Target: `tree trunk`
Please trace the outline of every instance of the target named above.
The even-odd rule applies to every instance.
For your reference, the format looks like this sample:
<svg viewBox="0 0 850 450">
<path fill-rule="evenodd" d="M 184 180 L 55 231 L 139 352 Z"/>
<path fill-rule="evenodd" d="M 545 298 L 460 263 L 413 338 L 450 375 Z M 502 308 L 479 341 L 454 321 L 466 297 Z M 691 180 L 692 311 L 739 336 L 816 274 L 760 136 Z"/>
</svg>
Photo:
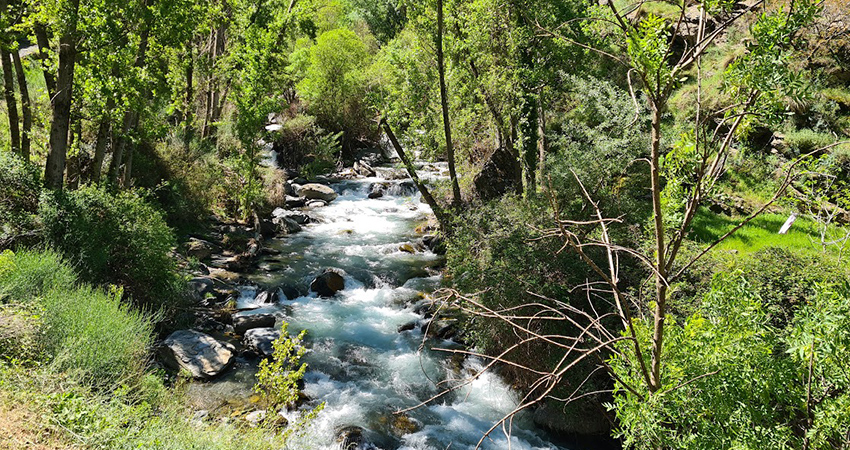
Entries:
<svg viewBox="0 0 850 450">
<path fill-rule="evenodd" d="M 94 183 L 99 183 L 101 177 L 103 162 L 105 158 L 106 150 L 111 133 L 111 121 L 108 113 L 115 107 L 115 101 L 112 95 L 107 100 L 105 113 L 101 118 L 96 139 L 95 148 L 95 152 L 89 178 Z"/>
<path fill-rule="evenodd" d="M 82 120 L 78 114 L 72 115 L 68 145 L 72 156 L 68 158 L 66 168 L 66 183 L 69 189 L 74 190 L 79 187 L 81 175 L 81 161 L 82 157 L 80 140 L 81 136 Z M 75 109 L 81 109 L 78 101 Z M 75 144 L 77 148 L 76 153 L 74 150 Z"/>
<path fill-rule="evenodd" d="M 538 154 L 537 183 L 540 187 L 544 185 L 544 177 L 546 154 L 548 150 L 545 129 L 546 125 L 545 120 L 545 114 L 542 90 L 538 97 Z"/>
<path fill-rule="evenodd" d="M 525 180 L 525 191 L 526 195 L 533 194 L 536 190 L 536 176 L 538 155 L 539 151 L 538 146 L 538 132 L 539 128 L 538 119 L 538 102 L 536 96 L 527 90 L 523 95 L 522 116 L 520 123 L 522 130 L 522 145 L 523 161 Z"/>
<path fill-rule="evenodd" d="M 40 59 L 47 92 L 52 105 L 56 90 L 56 81 L 51 69 L 49 62 L 50 58 L 49 52 L 50 48 L 49 37 L 48 32 L 44 24 L 37 22 L 33 27 L 39 49 L 39 59 Z"/>
<path fill-rule="evenodd" d="M 25 160 L 29 160 L 30 156 L 30 149 L 32 122 L 31 100 L 29 95 L 26 77 L 19 53 L 16 50 L 12 55 L 14 65 L 17 76 L 18 85 L 21 96 L 22 129 L 21 132 L 21 155 Z"/>
<path fill-rule="evenodd" d="M 656 287 L 653 333 L 653 343 L 650 379 L 651 383 L 650 390 L 654 392 L 661 388 L 661 376 L 660 371 L 664 332 L 664 324 L 666 312 L 667 288 L 665 255 L 666 251 L 661 199 L 660 170 L 660 150 L 661 132 L 660 127 L 662 106 L 650 99 L 650 107 L 652 115 L 651 132 L 651 150 L 650 161 L 652 200 L 654 219 L 654 233 L 656 258 L 655 289 Z"/>
<path fill-rule="evenodd" d="M 77 26 L 76 21 L 72 19 L 65 29 L 59 43 L 59 61 L 57 85 L 53 105 L 53 115 L 49 139 L 50 147 L 45 170 L 45 185 L 51 189 L 61 189 L 63 184 L 64 169 L 67 153 L 68 135 L 72 97 L 74 70 L 76 55 L 76 40 Z M 76 16 L 80 0 L 70 0 L 72 15 Z"/>
<path fill-rule="evenodd" d="M 442 111 L 446 144 L 446 149 L 453 196 L 452 203 L 456 206 L 460 204 L 461 196 L 455 166 L 454 152 L 451 134 L 451 127 L 449 119 L 447 91 L 445 80 L 445 71 L 443 49 L 443 0 L 437 0 L 437 22 L 436 47 Z"/>
<path fill-rule="evenodd" d="M 193 135 L 193 129 L 194 89 L 193 81 L 194 73 L 194 62 L 193 47 L 191 41 L 187 46 L 189 60 L 185 71 L 186 81 L 185 110 L 184 121 L 184 134 L 183 138 L 184 153 L 188 154 L 190 145 Z"/>
<path fill-rule="evenodd" d="M 0 59 L 2 63 L 3 78 L 4 84 L 4 93 L 7 109 L 11 142 L 11 148 L 14 153 L 21 155 L 21 142 L 17 104 L 14 87 L 12 60 L 6 42 L 0 42 Z"/>
<path fill-rule="evenodd" d="M 114 184 L 119 184 L 126 187 L 130 184 L 128 178 L 131 174 L 132 154 L 132 144 L 130 141 L 130 137 L 137 127 L 139 120 L 139 114 L 136 108 L 131 108 L 125 112 L 122 124 L 122 129 L 114 148 L 113 154 L 113 158 L 110 165 L 109 178 L 110 182 Z M 145 23 L 140 35 L 140 44 L 134 64 L 134 68 L 140 68 L 145 65 L 149 34 L 149 24 Z"/>
<path fill-rule="evenodd" d="M 391 142 L 417 188 L 428 205 L 430 206 L 442 228 L 445 232 L 449 232 L 449 223 L 442 209 L 433 197 L 428 189 L 420 180 L 412 163 L 408 158 L 403 148 L 398 141 L 389 124 L 382 118 L 380 122 L 383 126 L 386 133 Z"/>
</svg>

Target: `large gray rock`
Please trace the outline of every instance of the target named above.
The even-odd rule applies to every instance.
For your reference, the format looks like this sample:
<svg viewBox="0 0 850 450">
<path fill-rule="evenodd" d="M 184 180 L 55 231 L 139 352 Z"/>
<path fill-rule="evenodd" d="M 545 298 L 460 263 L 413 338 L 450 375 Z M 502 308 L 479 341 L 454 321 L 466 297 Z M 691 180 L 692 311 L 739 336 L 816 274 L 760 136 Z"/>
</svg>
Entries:
<svg viewBox="0 0 850 450">
<path fill-rule="evenodd" d="M 310 290 L 319 294 L 319 296 L 326 297 L 331 297 L 344 288 L 344 278 L 338 269 L 325 269 L 324 272 L 313 280 L 310 286 Z"/>
<path fill-rule="evenodd" d="M 273 342 L 280 337 L 280 331 L 270 327 L 266 327 L 262 328 L 254 328 L 247 331 L 245 333 L 242 341 L 244 346 L 251 351 L 262 357 L 270 357 L 273 353 Z"/>
<path fill-rule="evenodd" d="M 186 245 L 186 255 L 200 260 L 207 260 L 212 254 L 218 250 L 217 246 L 205 240 L 194 238 L 190 238 Z"/>
<path fill-rule="evenodd" d="M 243 335 L 248 331 L 252 329 L 274 327 L 276 320 L 275 316 L 271 314 L 249 314 L 247 315 L 241 315 L 233 317 L 233 322 L 234 332 L 239 335 Z"/>
<path fill-rule="evenodd" d="M 301 186 L 298 192 L 300 196 L 309 200 L 312 199 L 319 199 L 328 202 L 332 201 L 338 197 L 336 193 L 331 187 L 316 183 L 309 183 Z"/>
<path fill-rule="evenodd" d="M 272 222 L 275 224 L 277 233 L 285 235 L 293 234 L 301 231 L 302 227 L 294 220 L 286 216 L 280 216 L 272 219 Z"/>
<path fill-rule="evenodd" d="M 195 330 L 183 330 L 172 333 L 164 342 L 160 350 L 163 364 L 176 370 L 184 370 L 190 373 L 194 378 L 207 379 L 214 377 L 229 367 L 233 362 L 235 355 L 235 348 L 230 344 L 221 342 L 206 334 Z"/>
</svg>

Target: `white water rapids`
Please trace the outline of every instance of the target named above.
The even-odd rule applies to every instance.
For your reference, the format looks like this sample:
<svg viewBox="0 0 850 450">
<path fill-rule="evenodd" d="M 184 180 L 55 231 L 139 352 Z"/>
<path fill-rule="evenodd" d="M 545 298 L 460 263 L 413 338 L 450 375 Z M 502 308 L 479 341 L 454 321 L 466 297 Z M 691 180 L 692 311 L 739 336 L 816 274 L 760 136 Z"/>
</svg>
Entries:
<svg viewBox="0 0 850 450">
<path fill-rule="evenodd" d="M 399 250 L 400 246 L 421 241 L 414 228 L 426 220 L 430 210 L 411 189 L 394 189 L 392 194 L 376 199 L 367 198 L 370 184 L 387 180 L 368 178 L 341 182 L 331 185 L 340 196 L 327 206 L 307 212 L 317 221 L 304 226 L 303 231 L 266 243 L 282 254 L 264 259 L 252 281 L 262 286 L 293 285 L 305 291 L 311 280 L 328 266 L 346 270 L 345 289 L 330 299 L 319 298 L 313 293 L 288 302 L 283 295 L 280 304 L 247 311 L 239 314 L 274 313 L 288 322 L 291 336 L 307 329 L 308 365 L 304 391 L 312 400 L 308 407 L 324 401 L 327 405 L 305 434 L 291 442 L 291 449 L 339 449 L 338 430 L 347 426 L 362 426 L 364 443 L 359 449 L 464 450 L 473 449 L 488 428 L 516 407 L 519 397 L 495 373 L 487 372 L 464 388 L 405 414 L 415 426 L 399 429 L 394 412 L 411 407 L 439 392 L 436 382 L 470 376 L 482 369 L 482 361 L 471 359 L 462 362 L 429 348 L 457 346 L 449 341 L 428 340 L 424 348 L 421 328 L 398 333 L 398 326 L 423 319 L 410 305 L 439 286 L 439 274 L 429 267 L 439 264 L 441 258 L 426 250 L 412 254 Z M 526 415 L 519 414 L 506 434 L 500 427 L 485 440 L 482 448 L 523 450 L 564 448 L 551 443 Z M 253 381 L 254 366 L 244 363 L 230 375 L 204 385 L 204 395 L 247 395 Z M 239 305 L 250 306 L 257 289 L 243 286 Z"/>
</svg>

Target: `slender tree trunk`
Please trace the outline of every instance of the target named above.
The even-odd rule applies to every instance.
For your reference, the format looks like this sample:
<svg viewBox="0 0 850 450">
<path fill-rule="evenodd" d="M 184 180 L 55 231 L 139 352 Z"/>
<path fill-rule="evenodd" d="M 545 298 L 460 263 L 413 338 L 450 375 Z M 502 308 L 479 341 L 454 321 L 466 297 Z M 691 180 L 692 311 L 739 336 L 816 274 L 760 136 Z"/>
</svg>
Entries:
<svg viewBox="0 0 850 450">
<path fill-rule="evenodd" d="M 89 178 L 93 183 L 99 183 L 101 178 L 102 168 L 105 157 L 108 141 L 109 143 L 111 132 L 111 120 L 108 113 L 115 107 L 114 97 L 110 96 L 107 100 L 105 114 L 101 117 L 96 138 L 95 151 Z"/>
<path fill-rule="evenodd" d="M 544 185 L 544 178 L 546 154 L 548 150 L 548 148 L 545 131 L 546 124 L 545 119 L 545 111 L 543 106 L 544 102 L 542 90 L 538 96 L 538 158 L 537 183 L 540 187 Z"/>
<path fill-rule="evenodd" d="M 66 182 L 69 189 L 74 190 L 78 188 L 81 180 L 81 161 L 82 157 L 80 137 L 81 139 L 82 119 L 78 114 L 72 115 L 68 145 L 69 150 L 71 150 L 71 156 L 68 158 L 66 168 Z M 81 109 L 78 101 L 77 110 Z M 76 151 L 73 151 L 76 144 Z"/>
<path fill-rule="evenodd" d="M 525 191 L 526 195 L 533 194 L 536 190 L 536 176 L 538 155 L 539 151 L 538 146 L 538 132 L 539 128 L 538 119 L 538 102 L 536 96 L 527 90 L 523 95 L 522 117 L 520 124 L 522 131 L 522 150 L 524 163 L 525 187 Z"/>
<path fill-rule="evenodd" d="M 34 26 L 34 30 L 39 50 L 39 59 L 40 59 L 47 92 L 52 105 L 56 92 L 56 81 L 49 63 L 50 59 L 49 51 L 50 49 L 49 37 L 47 29 L 44 24 L 37 22 Z"/>
<path fill-rule="evenodd" d="M 21 100 L 22 125 L 21 136 L 21 155 L 25 160 L 29 160 L 30 156 L 30 149 L 32 122 L 31 100 L 29 95 L 26 77 L 19 53 L 16 51 L 12 53 L 13 61 L 15 68 Z"/>
<path fill-rule="evenodd" d="M 189 60 L 185 71 L 186 81 L 185 110 L 184 121 L 184 140 L 183 144 L 184 148 L 184 153 L 188 154 L 191 141 L 193 137 L 193 127 L 194 95 L 194 62 L 193 47 L 191 41 L 187 46 Z"/>
<path fill-rule="evenodd" d="M 7 109 L 11 142 L 11 148 L 14 153 L 21 155 L 21 141 L 17 103 L 14 86 L 12 60 L 6 42 L 0 42 L 0 60 L 2 60 L 2 65 L 4 88 L 4 93 Z"/>
<path fill-rule="evenodd" d="M 655 276 L 656 286 L 653 334 L 653 342 L 650 379 L 651 383 L 650 390 L 654 392 L 661 388 L 661 377 L 660 370 L 663 345 L 667 295 L 666 266 L 665 257 L 666 249 L 661 200 L 660 169 L 660 148 L 661 134 L 660 125 L 663 106 L 651 99 L 650 106 L 652 115 L 651 132 L 651 149 L 650 162 L 652 199 L 654 219 L 654 237 L 656 245 L 656 272 Z"/>
<path fill-rule="evenodd" d="M 70 0 L 71 13 L 74 17 L 69 22 L 60 39 L 59 46 L 59 61 L 57 82 L 53 105 L 53 114 L 49 139 L 50 149 L 47 159 L 45 171 L 45 183 L 48 188 L 58 190 L 62 188 L 63 184 L 64 169 L 68 146 L 68 132 L 70 124 L 70 111 L 72 104 L 72 96 L 74 71 L 76 56 L 76 40 L 77 26 L 76 17 L 79 5 L 79 0 Z"/>
<path fill-rule="evenodd" d="M 446 149 L 453 196 L 452 203 L 456 206 L 460 204 L 461 199 L 461 195 L 455 167 L 455 162 L 448 108 L 448 102 L 446 85 L 445 80 L 445 71 L 443 49 L 443 0 L 437 0 L 437 24 L 436 45 L 442 112 L 446 145 Z"/>
<path fill-rule="evenodd" d="M 114 184 L 120 184 L 125 187 L 129 185 L 129 178 L 132 168 L 132 157 L 133 145 L 130 138 L 132 134 L 138 126 L 139 118 L 139 114 L 137 109 L 132 107 L 125 112 L 122 124 L 122 129 L 114 148 L 113 154 L 113 158 L 110 165 L 110 182 Z M 145 65 L 149 34 L 149 24 L 145 23 L 140 35 L 140 44 L 136 58 L 133 67 L 140 68 Z"/>
<path fill-rule="evenodd" d="M 396 150 L 397 154 L 404 164 L 411 178 L 423 197 L 434 213 L 444 232 L 449 232 L 449 224 L 443 210 L 433 197 L 428 189 L 420 180 L 412 163 L 407 156 L 403 148 L 400 144 L 388 123 L 382 118 L 380 122 L 383 126 L 386 133 L 392 144 Z"/>
</svg>

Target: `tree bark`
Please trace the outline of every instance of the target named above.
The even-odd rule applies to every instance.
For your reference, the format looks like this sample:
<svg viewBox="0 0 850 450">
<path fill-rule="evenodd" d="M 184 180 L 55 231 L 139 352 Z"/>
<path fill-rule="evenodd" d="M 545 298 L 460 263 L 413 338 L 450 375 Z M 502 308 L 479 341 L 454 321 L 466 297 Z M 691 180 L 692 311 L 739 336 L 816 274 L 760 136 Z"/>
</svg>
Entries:
<svg viewBox="0 0 850 450">
<path fill-rule="evenodd" d="M 430 206 L 442 228 L 445 232 L 449 231 L 449 223 L 442 208 L 441 208 L 425 185 L 421 182 L 412 163 L 408 158 L 403 148 L 400 144 L 388 123 L 383 118 L 379 121 L 384 128 L 387 135 L 417 188 L 428 205 Z"/>
<path fill-rule="evenodd" d="M 461 196 L 455 166 L 454 152 L 451 133 L 451 127 L 449 119 L 447 91 L 445 80 L 445 71 L 443 49 L 443 0 L 437 0 L 437 23 L 436 46 L 442 112 L 446 145 L 446 149 L 453 196 L 452 203 L 456 206 L 460 204 Z"/>
<path fill-rule="evenodd" d="M 12 54 L 13 61 L 15 68 L 21 100 L 22 125 L 21 136 L 21 155 L 25 160 L 29 160 L 30 156 L 32 121 L 31 99 L 30 99 L 26 77 L 19 53 L 15 50 Z"/>
<path fill-rule="evenodd" d="M 66 168 L 66 183 L 69 189 L 74 190 L 78 188 L 81 180 L 81 163 L 82 155 L 79 141 L 81 137 L 82 127 L 82 118 L 77 114 L 73 114 L 71 121 L 68 148 L 73 150 L 76 143 L 77 148 L 76 152 L 71 152 L 72 156 L 68 158 Z M 77 111 L 81 109 L 79 100 L 76 106 Z"/>
<path fill-rule="evenodd" d="M 69 18 L 59 42 L 59 61 L 56 91 L 54 98 L 49 144 L 50 149 L 47 159 L 45 171 L 45 183 L 48 188 L 58 190 L 62 189 L 63 183 L 65 161 L 67 154 L 68 134 L 70 123 L 70 111 L 72 104 L 72 97 L 74 70 L 76 58 L 76 44 L 77 22 L 76 18 L 79 6 L 79 0 L 68 0 L 71 8 L 71 18 Z"/>
<path fill-rule="evenodd" d="M 663 347 L 664 325 L 666 312 L 667 288 L 665 255 L 666 251 L 661 199 L 660 170 L 660 150 L 661 132 L 660 127 L 662 106 L 650 99 L 650 108 L 652 113 L 651 134 L 651 147 L 650 164 L 652 199 L 654 219 L 654 233 L 656 258 L 655 289 L 656 287 L 653 333 L 653 345 L 651 357 L 650 389 L 653 393 L 661 388 L 661 377 L 660 370 Z"/>
<path fill-rule="evenodd" d="M 122 124 L 122 129 L 114 148 L 113 154 L 113 158 L 110 164 L 110 174 L 109 179 L 112 184 L 120 184 L 125 187 L 129 185 L 129 178 L 131 174 L 132 154 L 133 149 L 130 140 L 131 134 L 136 130 L 139 120 L 139 114 L 136 108 L 132 107 L 125 112 Z M 145 65 L 149 34 L 149 24 L 145 23 L 140 35 L 140 44 L 136 58 L 134 62 L 134 67 L 139 68 Z"/>
<path fill-rule="evenodd" d="M 183 139 L 184 153 L 188 154 L 191 141 L 193 137 L 193 120 L 194 98 L 194 62 L 193 47 L 191 41 L 187 46 L 189 60 L 185 71 L 186 81 L 185 110 L 184 121 L 184 134 Z"/>
<path fill-rule="evenodd" d="M 47 92 L 52 106 L 54 97 L 56 93 L 56 81 L 49 64 L 50 57 L 49 53 L 50 45 L 48 32 L 44 24 L 37 22 L 34 26 L 34 31 L 36 36 L 37 44 L 39 48 L 39 59 L 40 59 Z"/>
<path fill-rule="evenodd" d="M 545 132 L 546 123 L 545 120 L 545 111 L 543 106 L 544 102 L 542 91 L 538 96 L 538 157 L 537 182 L 538 186 L 544 186 L 544 176 L 546 155 L 548 148 Z"/>
<path fill-rule="evenodd" d="M 10 134 L 11 144 L 11 148 L 14 153 L 22 155 L 21 144 L 20 127 L 17 106 L 17 101 L 15 95 L 13 76 L 12 59 L 6 42 L 0 42 L 0 59 L 2 63 L 3 78 L 4 84 L 4 95 L 6 103 Z"/>
</svg>

